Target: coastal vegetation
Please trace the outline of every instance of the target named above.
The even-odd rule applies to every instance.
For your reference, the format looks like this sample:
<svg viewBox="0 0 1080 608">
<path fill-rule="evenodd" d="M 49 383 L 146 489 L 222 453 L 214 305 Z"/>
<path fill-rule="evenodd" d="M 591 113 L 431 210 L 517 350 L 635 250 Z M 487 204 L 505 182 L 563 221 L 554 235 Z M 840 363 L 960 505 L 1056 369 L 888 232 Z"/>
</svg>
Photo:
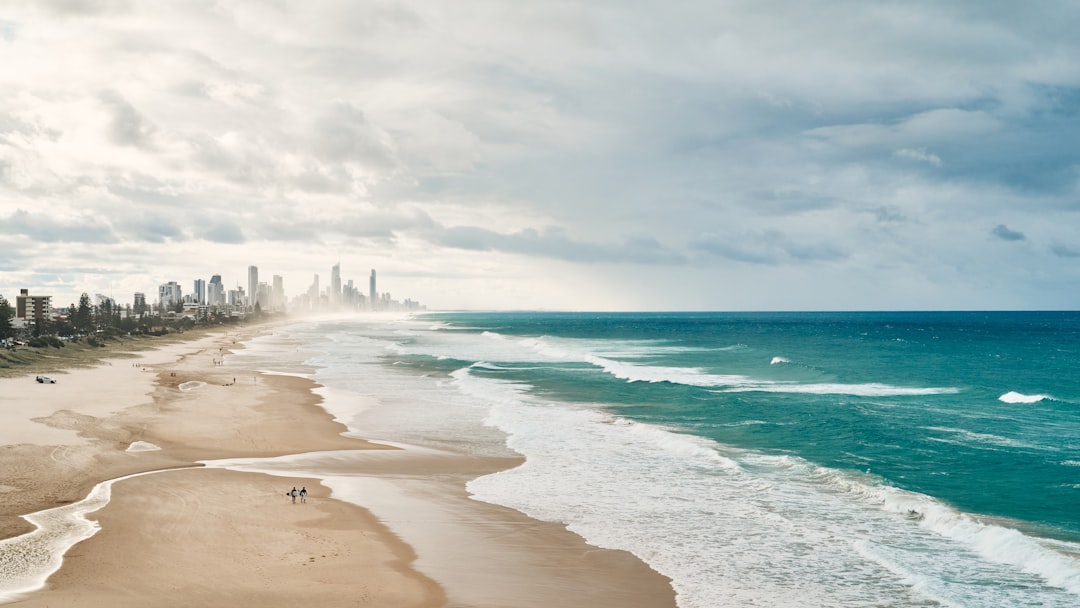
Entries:
<svg viewBox="0 0 1080 608">
<path fill-rule="evenodd" d="M 136 313 L 130 306 L 120 308 L 109 299 L 96 306 L 84 292 L 78 302 L 52 318 L 29 320 L 25 327 L 17 327 L 14 322 L 15 311 L 8 301 L 0 296 L 0 354 L 0 377 L 57 372 L 67 368 L 92 366 L 104 358 L 123 358 L 130 353 L 157 347 L 172 341 L 201 337 L 207 332 L 227 327 L 268 321 L 272 316 L 257 309 L 243 317 L 220 314 L 184 314 L 182 310 L 149 307 Z"/>
</svg>

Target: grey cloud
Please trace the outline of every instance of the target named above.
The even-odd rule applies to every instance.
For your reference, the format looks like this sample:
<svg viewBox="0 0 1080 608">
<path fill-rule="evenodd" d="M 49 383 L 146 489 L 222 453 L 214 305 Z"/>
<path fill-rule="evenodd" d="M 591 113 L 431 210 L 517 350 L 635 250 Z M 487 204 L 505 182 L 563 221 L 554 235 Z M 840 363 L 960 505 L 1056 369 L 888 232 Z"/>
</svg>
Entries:
<svg viewBox="0 0 1080 608">
<path fill-rule="evenodd" d="M 176 239 L 185 235 L 176 222 L 168 217 L 157 213 L 144 213 L 142 214 L 127 214 L 115 220 L 117 227 L 125 233 L 127 239 L 155 243 L 161 243 L 169 239 Z"/>
<path fill-rule="evenodd" d="M 19 209 L 0 222 L 4 232 L 9 235 L 18 234 L 24 235 L 34 241 L 47 242 L 112 243 L 117 241 L 116 236 L 108 225 L 96 218 L 88 217 L 75 221 L 44 214 L 32 213 Z"/>
<path fill-rule="evenodd" d="M 144 148 L 149 147 L 156 127 L 145 119 L 125 98 L 115 91 L 105 90 L 98 97 L 113 115 L 109 127 L 109 137 L 114 143 Z"/>
<path fill-rule="evenodd" d="M 54 14 L 76 16 L 88 16 L 118 14 L 130 11 L 131 5 L 130 0 L 34 0 L 34 5 Z"/>
<path fill-rule="evenodd" d="M 793 261 L 811 262 L 820 261 L 832 261 L 846 258 L 847 254 L 842 250 L 828 243 L 799 243 L 777 231 L 767 231 L 760 234 L 735 238 L 719 236 L 708 236 L 691 243 L 692 248 L 710 254 L 735 261 L 766 265 L 773 265 Z"/>
<path fill-rule="evenodd" d="M 440 245 L 461 249 L 479 251 L 495 251 L 552 258 L 585 263 L 600 262 L 646 264 L 681 264 L 686 262 L 685 257 L 665 247 L 653 239 L 646 237 L 629 238 L 622 246 L 599 245 L 575 241 L 567 237 L 561 229 L 549 228 L 541 232 L 531 228 L 510 234 L 503 234 L 477 227 L 458 226 L 446 229 L 437 239 Z"/>
<path fill-rule="evenodd" d="M 0 39 L 1 39 L 7 42 L 11 42 L 15 40 L 19 28 L 19 24 L 10 21 L 0 20 Z"/>
<path fill-rule="evenodd" d="M 869 211 L 874 215 L 877 222 L 885 224 L 896 223 L 904 223 L 910 221 L 900 210 L 891 207 L 881 206 Z"/>
<path fill-rule="evenodd" d="M 355 161 L 376 168 L 386 169 L 394 165 L 393 155 L 388 145 L 375 127 L 370 124 L 361 110 L 346 102 L 334 102 L 316 121 L 313 128 L 313 149 L 320 158 L 335 162 Z"/>
<path fill-rule="evenodd" d="M 219 243 L 225 243 L 234 244 L 243 243 L 245 239 L 243 232 L 237 225 L 231 222 L 219 222 L 208 229 L 205 234 L 207 240 Z"/>
<path fill-rule="evenodd" d="M 1052 246 L 1051 251 L 1055 256 L 1063 258 L 1080 258 L 1080 250 L 1060 244 Z"/>
<path fill-rule="evenodd" d="M 992 229 L 992 234 L 999 239 L 1007 241 L 1021 241 L 1026 239 L 1025 235 L 1021 232 L 1013 231 L 1003 224 L 999 224 Z"/>
<path fill-rule="evenodd" d="M 320 242 L 326 235 L 343 235 L 350 238 L 388 241 L 396 238 L 398 233 L 408 231 L 417 231 L 425 234 L 438 227 L 437 223 L 421 208 L 411 208 L 374 210 L 364 213 L 349 213 L 341 216 L 329 215 L 317 220 L 286 216 L 273 218 L 262 224 L 255 224 L 253 228 L 260 238 L 298 242 Z"/>
<path fill-rule="evenodd" d="M 942 166 L 943 163 L 940 157 L 935 154 L 927 152 L 926 148 L 902 148 L 895 151 L 894 155 L 898 157 L 928 163 L 938 167 Z"/>
<path fill-rule="evenodd" d="M 391 237 L 395 232 L 409 230 L 428 230 L 438 226 L 427 213 L 418 208 L 398 210 L 385 210 L 371 213 L 345 217 L 324 229 L 337 231 L 350 236 Z"/>
</svg>

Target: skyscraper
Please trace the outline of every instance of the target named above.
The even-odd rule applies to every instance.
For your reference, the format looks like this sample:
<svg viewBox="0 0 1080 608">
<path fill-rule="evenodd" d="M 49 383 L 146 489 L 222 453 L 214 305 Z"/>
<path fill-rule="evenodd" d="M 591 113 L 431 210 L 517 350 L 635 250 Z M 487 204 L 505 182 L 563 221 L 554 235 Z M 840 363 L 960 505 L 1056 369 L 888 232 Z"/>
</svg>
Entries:
<svg viewBox="0 0 1080 608">
<path fill-rule="evenodd" d="M 283 284 L 283 278 L 279 275 L 273 275 L 272 280 L 272 285 L 271 308 L 276 311 L 284 311 L 286 307 L 286 299 Z"/>
<path fill-rule="evenodd" d="M 247 288 L 248 300 L 247 305 L 253 308 L 257 302 L 258 286 L 258 270 L 257 266 L 251 265 L 248 269 L 248 290 Z"/>
<path fill-rule="evenodd" d="M 159 285 L 159 305 L 165 308 L 169 308 L 183 301 L 182 292 L 180 285 L 174 281 Z"/>
<path fill-rule="evenodd" d="M 375 269 L 372 269 L 371 272 L 369 284 L 370 304 L 373 311 L 377 309 L 376 284 L 376 273 Z"/>
<path fill-rule="evenodd" d="M 148 310 L 146 300 L 145 293 L 141 292 L 134 292 L 134 300 L 133 313 L 138 316 L 142 315 Z"/>
<path fill-rule="evenodd" d="M 340 271 L 340 263 L 339 263 L 332 266 L 329 298 L 331 307 L 336 308 L 340 306 L 341 302 L 342 285 Z"/>
<path fill-rule="evenodd" d="M 319 284 L 319 275 L 315 273 L 312 284 L 309 288 L 308 293 L 310 308 L 316 310 L 319 306 L 320 297 Z"/>
<path fill-rule="evenodd" d="M 207 286 L 207 303 L 213 306 L 225 306 L 225 291 L 222 284 L 220 275 L 214 274 Z"/>
<path fill-rule="evenodd" d="M 207 304 L 206 295 L 206 282 L 201 279 L 194 279 L 194 288 L 193 292 L 194 302 L 198 304 Z"/>
</svg>

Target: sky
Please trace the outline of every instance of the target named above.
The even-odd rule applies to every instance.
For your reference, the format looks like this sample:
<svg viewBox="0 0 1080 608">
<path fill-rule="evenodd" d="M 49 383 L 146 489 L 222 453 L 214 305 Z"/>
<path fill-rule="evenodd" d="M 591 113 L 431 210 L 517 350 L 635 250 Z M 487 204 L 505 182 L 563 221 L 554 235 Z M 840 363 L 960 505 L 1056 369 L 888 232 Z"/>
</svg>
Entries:
<svg viewBox="0 0 1080 608">
<path fill-rule="evenodd" d="M 11 301 L 22 287 L 64 306 L 84 293 L 113 295 L 121 304 L 170 280 L 191 292 L 193 279 L 220 274 L 227 286 L 246 283 L 248 265 L 282 276 L 289 296 L 306 291 L 316 273 L 325 287 L 334 263 L 365 290 L 370 269 L 378 270 L 379 290 L 439 309 L 647 310 L 916 310 L 1078 309 L 1080 297 L 1080 5 L 1074 2 L 793 0 L 654 0 L 252 1 L 1 0 L 0 5 L 0 293 Z"/>
</svg>

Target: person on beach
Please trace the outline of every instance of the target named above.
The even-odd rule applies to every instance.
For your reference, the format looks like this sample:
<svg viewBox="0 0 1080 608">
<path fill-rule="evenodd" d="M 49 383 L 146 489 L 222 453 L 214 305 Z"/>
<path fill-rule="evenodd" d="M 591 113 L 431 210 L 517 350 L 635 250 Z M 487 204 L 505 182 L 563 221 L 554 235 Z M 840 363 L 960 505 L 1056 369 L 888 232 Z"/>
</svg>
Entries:
<svg viewBox="0 0 1080 608">
<path fill-rule="evenodd" d="M 306 496 L 307 494 L 306 487 L 302 487 L 299 493 L 300 499 L 301 499 L 301 503 L 305 503 L 306 501 Z"/>
<path fill-rule="evenodd" d="M 296 499 L 298 495 L 298 491 L 294 486 L 291 491 L 287 494 L 292 497 L 292 502 L 296 504 Z"/>
</svg>

